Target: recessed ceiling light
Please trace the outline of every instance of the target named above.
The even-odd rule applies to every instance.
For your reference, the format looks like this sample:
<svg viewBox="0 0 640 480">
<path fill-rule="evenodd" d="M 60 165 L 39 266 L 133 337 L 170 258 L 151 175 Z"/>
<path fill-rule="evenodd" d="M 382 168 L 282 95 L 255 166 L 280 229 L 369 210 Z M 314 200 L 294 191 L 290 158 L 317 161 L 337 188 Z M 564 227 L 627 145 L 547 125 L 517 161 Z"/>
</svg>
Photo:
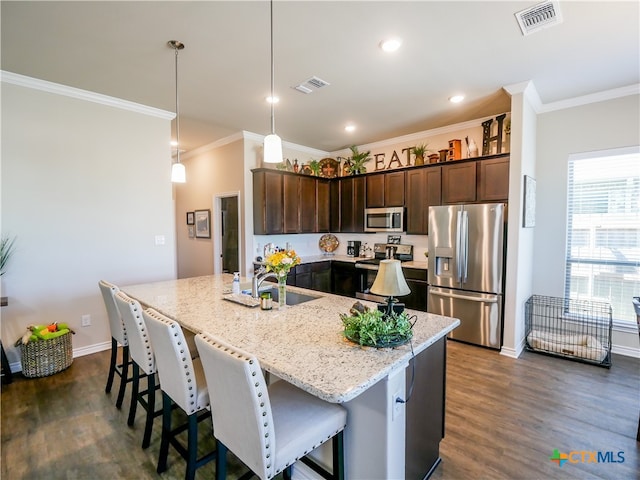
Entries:
<svg viewBox="0 0 640 480">
<path fill-rule="evenodd" d="M 453 103 L 459 103 L 463 101 L 465 97 L 464 98 L 464 95 L 457 94 L 459 95 L 456 95 L 449 97 L 449 101 Z"/>
<path fill-rule="evenodd" d="M 349 124 L 345 126 L 345 131 L 350 132 L 352 132 L 356 130 L 356 126 L 352 124 Z"/>
<path fill-rule="evenodd" d="M 381 41 L 379 45 L 381 49 L 386 52 L 393 52 L 397 51 L 400 47 L 402 43 L 402 40 L 398 38 L 392 38 Z"/>
<path fill-rule="evenodd" d="M 272 96 L 267 96 L 266 98 L 266 102 L 275 104 L 279 102 L 279 97 L 275 96 L 271 97 Z"/>
</svg>

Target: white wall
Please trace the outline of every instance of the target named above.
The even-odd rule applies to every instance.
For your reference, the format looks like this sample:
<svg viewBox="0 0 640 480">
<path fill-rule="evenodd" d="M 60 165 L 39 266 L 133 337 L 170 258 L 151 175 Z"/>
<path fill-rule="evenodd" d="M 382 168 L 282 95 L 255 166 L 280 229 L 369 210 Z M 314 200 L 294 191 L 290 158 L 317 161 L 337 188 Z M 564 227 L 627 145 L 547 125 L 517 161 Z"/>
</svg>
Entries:
<svg viewBox="0 0 640 480">
<path fill-rule="evenodd" d="M 640 95 L 632 95 L 605 101 L 540 114 L 538 118 L 537 154 L 537 194 L 536 239 L 534 247 L 533 280 L 533 289 L 536 294 L 564 297 L 565 258 L 566 248 L 566 212 L 568 159 L 571 154 L 640 145 Z M 637 352 L 638 344 L 637 332 L 634 328 L 626 333 L 614 328 L 613 341 L 615 351 L 631 354 L 627 349 Z"/>
<path fill-rule="evenodd" d="M 108 346 L 111 339 L 104 305 L 97 284 L 101 278 L 120 285 L 175 278 L 175 229 L 170 171 L 170 116 L 156 116 L 116 107 L 118 100 L 112 99 L 111 106 L 10 83 L 3 74 L 2 93 L 2 234 L 16 236 L 16 250 L 8 271 L 2 278 L 2 295 L 8 296 L 9 305 L 2 308 L 2 338 L 11 364 L 19 361 L 19 352 L 12 346 L 30 324 L 43 324 L 55 321 L 69 323 L 76 332 L 73 341 L 75 354 L 89 353 Z M 91 314 L 92 326 L 81 328 L 82 314 Z M 164 235 L 165 245 L 155 246 L 155 235 Z"/>
</svg>

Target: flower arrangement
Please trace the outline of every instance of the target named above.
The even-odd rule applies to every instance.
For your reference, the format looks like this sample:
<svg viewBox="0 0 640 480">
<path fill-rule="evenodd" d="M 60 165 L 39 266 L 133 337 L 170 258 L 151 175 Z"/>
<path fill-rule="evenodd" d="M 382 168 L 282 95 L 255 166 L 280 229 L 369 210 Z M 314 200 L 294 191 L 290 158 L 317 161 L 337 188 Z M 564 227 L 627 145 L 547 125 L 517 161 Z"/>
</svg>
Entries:
<svg viewBox="0 0 640 480">
<path fill-rule="evenodd" d="M 299 264 L 301 261 L 300 257 L 296 254 L 295 250 L 283 250 L 274 253 L 268 256 L 265 261 L 267 271 L 276 273 L 279 276 L 286 276 L 290 269 Z"/>
</svg>

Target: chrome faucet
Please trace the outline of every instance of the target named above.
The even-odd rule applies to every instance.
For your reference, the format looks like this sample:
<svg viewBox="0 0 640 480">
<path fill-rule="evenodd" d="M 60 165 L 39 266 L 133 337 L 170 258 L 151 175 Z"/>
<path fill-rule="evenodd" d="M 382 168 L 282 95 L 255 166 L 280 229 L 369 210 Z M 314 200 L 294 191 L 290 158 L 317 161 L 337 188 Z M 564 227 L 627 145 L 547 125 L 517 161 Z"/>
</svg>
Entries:
<svg viewBox="0 0 640 480">
<path fill-rule="evenodd" d="M 260 286 L 266 278 L 272 277 L 277 280 L 278 278 L 275 272 L 267 272 L 264 266 L 256 272 L 252 278 L 252 298 L 258 298 L 258 294 Z"/>
</svg>

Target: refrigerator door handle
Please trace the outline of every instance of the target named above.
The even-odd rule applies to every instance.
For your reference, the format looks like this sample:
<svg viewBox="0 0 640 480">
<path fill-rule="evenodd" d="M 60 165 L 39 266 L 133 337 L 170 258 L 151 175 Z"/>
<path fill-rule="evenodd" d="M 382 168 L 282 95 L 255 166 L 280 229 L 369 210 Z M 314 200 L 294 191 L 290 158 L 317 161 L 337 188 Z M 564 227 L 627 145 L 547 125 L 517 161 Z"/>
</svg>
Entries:
<svg viewBox="0 0 640 480">
<path fill-rule="evenodd" d="M 458 209 L 456 220 L 456 248 L 455 252 L 456 270 L 456 281 L 460 283 L 462 276 L 462 262 L 463 258 L 461 248 L 462 250 L 462 212 Z"/>
<path fill-rule="evenodd" d="M 452 293 L 447 293 L 431 290 L 431 294 L 435 296 L 445 297 L 450 298 L 466 300 L 475 302 L 486 303 L 498 303 L 498 296 L 494 296 L 490 298 L 476 297 L 471 297 L 463 295 L 460 295 Z"/>
<path fill-rule="evenodd" d="M 462 272 L 461 279 L 462 283 L 465 283 L 467 281 L 468 273 L 468 245 L 469 241 L 468 236 L 468 213 L 466 210 L 462 212 L 462 232 L 461 236 L 462 240 Z"/>
</svg>

